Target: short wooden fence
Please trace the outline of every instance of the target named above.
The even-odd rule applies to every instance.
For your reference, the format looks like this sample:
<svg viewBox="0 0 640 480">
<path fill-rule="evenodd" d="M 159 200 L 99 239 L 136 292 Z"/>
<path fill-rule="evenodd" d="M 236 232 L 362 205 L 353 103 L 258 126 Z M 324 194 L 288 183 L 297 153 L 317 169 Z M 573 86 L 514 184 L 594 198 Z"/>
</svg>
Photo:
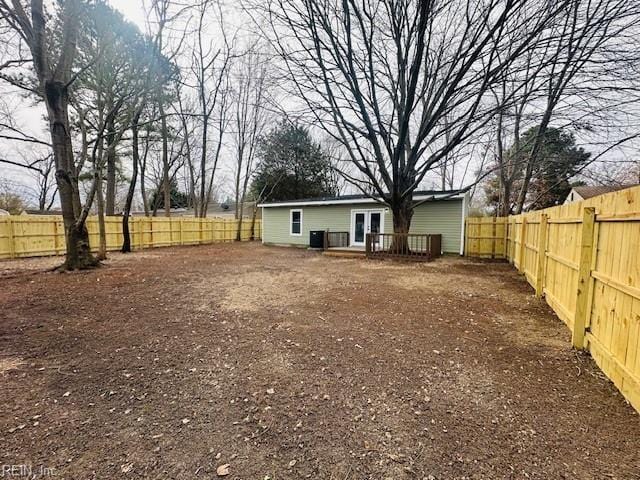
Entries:
<svg viewBox="0 0 640 480">
<path fill-rule="evenodd" d="M 409 234 L 387 233 L 366 234 L 366 255 L 370 258 L 395 258 L 408 259 L 422 261 L 430 261 L 441 256 L 441 234 Z"/>
<path fill-rule="evenodd" d="M 237 220 L 221 218 L 167 217 L 130 217 L 129 226 L 133 250 L 178 245 L 195 245 L 235 241 L 237 228 Z M 20 258 L 42 256 L 63 255 L 65 251 L 64 223 L 61 216 L 54 215 L 44 216 L 21 215 L 19 216 L 0 216 L 0 259 Z M 105 217 L 107 251 L 115 251 L 121 249 L 123 238 L 121 216 Z M 93 251 L 97 251 L 99 240 L 98 220 L 95 215 L 87 219 L 91 247 Z M 251 219 L 243 219 L 241 227 L 241 238 L 245 241 L 251 238 Z M 261 223 L 258 219 L 255 224 L 254 239 L 261 239 Z"/>
<path fill-rule="evenodd" d="M 640 186 L 628 189 L 577 202 L 515 216 L 491 218 L 468 218 L 466 224 L 466 255 L 476 257 L 505 258 L 523 274 L 535 290 L 536 295 L 542 296 L 571 331 L 573 346 L 587 349 L 600 367 L 635 408 L 640 412 Z"/>
</svg>

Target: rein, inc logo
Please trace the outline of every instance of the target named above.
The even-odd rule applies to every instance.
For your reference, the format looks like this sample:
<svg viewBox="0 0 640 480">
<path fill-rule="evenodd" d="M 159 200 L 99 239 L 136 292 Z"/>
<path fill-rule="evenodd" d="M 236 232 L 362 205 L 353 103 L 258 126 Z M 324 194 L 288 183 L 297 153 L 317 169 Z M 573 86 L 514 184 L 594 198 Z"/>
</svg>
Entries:
<svg viewBox="0 0 640 480">
<path fill-rule="evenodd" d="M 0 478 L 20 478 L 22 477 L 32 479 L 50 477 L 56 476 L 55 468 L 42 465 L 36 466 L 25 464 L 4 464 L 0 466 Z"/>
</svg>

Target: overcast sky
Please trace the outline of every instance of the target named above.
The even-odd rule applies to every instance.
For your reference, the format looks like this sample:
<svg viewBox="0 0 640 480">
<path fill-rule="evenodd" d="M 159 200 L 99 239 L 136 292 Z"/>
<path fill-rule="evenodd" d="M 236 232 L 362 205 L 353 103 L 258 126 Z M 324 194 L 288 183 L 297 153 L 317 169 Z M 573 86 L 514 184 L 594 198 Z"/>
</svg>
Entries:
<svg viewBox="0 0 640 480">
<path fill-rule="evenodd" d="M 48 140 L 49 133 L 45 130 L 47 124 L 43 121 L 44 113 L 44 108 L 42 104 L 35 105 L 32 99 L 25 98 L 5 84 L 0 87 L 0 102 L 6 102 L 17 114 L 17 118 L 21 127 L 30 134 Z M 115 8 L 122 12 L 127 19 L 138 26 L 141 31 L 145 32 L 146 9 L 150 4 L 150 0 L 110 0 L 109 3 Z M 6 183 L 28 195 L 30 194 L 30 186 L 34 185 L 34 178 L 24 169 L 0 164 L 0 181 Z M 33 157 L 34 149 L 33 144 L 22 144 L 15 142 L 9 145 L 5 142 L 0 141 L 0 151 L 9 158 L 15 158 L 18 162 L 23 158 Z M 625 154 L 636 157 L 638 144 L 628 144 L 625 149 L 616 149 L 607 156 L 618 159 Z M 242 26 L 242 20 L 237 15 L 230 15 L 233 22 L 239 22 L 236 27 Z M 464 179 L 468 183 L 473 175 L 473 168 Z M 231 4 L 229 8 L 233 9 L 235 4 Z M 222 181 L 222 177 L 218 177 L 218 182 Z"/>
<path fill-rule="evenodd" d="M 48 133 L 45 129 L 46 125 L 43 121 L 44 109 L 42 104 L 34 105 L 32 100 L 24 98 L 6 85 L 2 85 L 1 95 L 3 101 L 9 103 L 10 107 L 18 113 L 17 118 L 24 130 L 33 135 L 42 138 L 48 139 Z M 23 168 L 13 167 L 3 164 L 0 168 L 0 180 L 28 195 L 30 194 L 30 187 L 34 181 L 33 176 L 27 172 Z M 144 32 L 145 9 L 143 0 L 111 0 L 109 3 L 124 14 L 127 19 L 136 24 Z M 29 144 L 22 145 L 18 142 L 8 145 L 4 142 L 0 142 L 0 148 L 3 154 L 20 160 L 21 154 L 29 154 L 33 146 Z"/>
<path fill-rule="evenodd" d="M 144 23 L 145 15 L 144 2 L 141 0 L 111 0 L 109 3 L 115 8 L 119 10 L 131 21 L 139 26 L 142 31 L 144 31 Z"/>
</svg>

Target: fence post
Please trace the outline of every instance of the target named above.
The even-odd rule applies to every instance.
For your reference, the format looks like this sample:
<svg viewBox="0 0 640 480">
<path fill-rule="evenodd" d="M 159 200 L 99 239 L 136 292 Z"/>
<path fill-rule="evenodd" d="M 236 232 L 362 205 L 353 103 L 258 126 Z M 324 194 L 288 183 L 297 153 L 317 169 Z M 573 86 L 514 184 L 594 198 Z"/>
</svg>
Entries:
<svg viewBox="0 0 640 480">
<path fill-rule="evenodd" d="M 508 217 L 500 217 L 502 218 L 503 230 L 503 257 L 507 260 L 509 256 L 508 253 Z"/>
<path fill-rule="evenodd" d="M 525 266 L 524 266 L 526 247 L 526 217 L 523 216 L 522 219 L 520 239 L 520 248 L 518 262 L 518 270 L 521 274 L 525 272 Z"/>
<path fill-rule="evenodd" d="M 365 245 L 366 243 L 365 252 L 367 257 L 369 257 L 371 255 L 372 245 L 371 246 L 372 235 L 368 233 L 366 235 L 366 240 Z"/>
<path fill-rule="evenodd" d="M 142 251 L 144 248 L 144 221 L 146 217 L 142 217 L 137 220 L 138 226 L 137 228 L 138 232 L 139 247 Z"/>
<path fill-rule="evenodd" d="M 323 234 L 323 248 L 326 252 L 328 250 L 329 246 L 329 237 L 328 230 L 325 230 Z"/>
<path fill-rule="evenodd" d="M 576 308 L 572 336 L 572 343 L 575 348 L 580 349 L 584 349 L 584 340 L 588 313 L 587 309 L 589 301 L 591 268 L 594 253 L 596 249 L 596 245 L 594 241 L 595 221 L 595 207 L 586 207 L 584 211 L 583 215 L 580 251 L 580 258 L 576 296 Z"/>
<path fill-rule="evenodd" d="M 54 254 L 57 255 L 58 253 L 58 232 L 57 223 L 58 225 L 57 215 L 53 220 L 53 229 L 54 249 Z"/>
<path fill-rule="evenodd" d="M 16 250 L 14 234 L 13 223 L 11 216 L 7 216 L 7 228 L 9 248 L 9 258 L 16 258 Z"/>
<path fill-rule="evenodd" d="M 515 218 L 512 223 L 511 215 L 507 217 L 508 229 L 508 250 L 507 257 L 510 264 L 513 265 L 515 258 Z"/>
<path fill-rule="evenodd" d="M 536 274 L 535 294 L 539 299 L 542 295 L 544 289 L 545 279 L 546 249 L 547 239 L 548 217 L 545 213 L 541 214 L 539 227 L 538 250 Z"/>
<path fill-rule="evenodd" d="M 465 218 L 465 237 L 464 252 L 465 256 L 471 256 L 469 249 L 470 241 L 470 217 Z"/>
<path fill-rule="evenodd" d="M 492 217 L 492 236 L 491 243 L 492 247 L 491 258 L 495 260 L 496 250 L 496 240 L 497 242 L 496 233 L 496 216 Z"/>
</svg>

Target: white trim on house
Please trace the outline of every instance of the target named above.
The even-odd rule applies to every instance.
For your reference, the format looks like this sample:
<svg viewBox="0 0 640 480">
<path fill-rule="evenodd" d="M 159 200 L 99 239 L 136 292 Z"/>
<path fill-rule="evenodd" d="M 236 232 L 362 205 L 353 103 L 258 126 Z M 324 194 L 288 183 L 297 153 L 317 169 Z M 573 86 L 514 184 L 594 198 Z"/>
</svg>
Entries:
<svg viewBox="0 0 640 480">
<path fill-rule="evenodd" d="M 303 210 L 301 209 L 290 209 L 289 223 L 290 229 L 290 235 L 293 236 L 302 236 L 303 232 Z M 299 233 L 294 233 L 293 230 L 293 213 L 295 212 L 299 212 L 300 216 L 300 229 Z"/>
<path fill-rule="evenodd" d="M 465 246 L 465 242 L 466 214 L 467 202 L 469 201 L 469 197 L 468 192 L 464 194 L 462 202 L 461 223 L 461 228 L 460 251 L 460 255 L 463 256 L 465 252 L 464 250 Z"/>
<path fill-rule="evenodd" d="M 345 199 L 294 201 L 278 203 L 263 203 L 258 205 L 258 207 L 267 208 L 286 207 L 309 206 L 322 206 L 329 205 L 352 204 L 369 204 L 373 203 L 382 204 L 382 199 L 378 198 L 358 198 L 354 199 Z M 418 195 L 412 198 L 415 201 L 419 201 L 431 199 L 435 200 L 464 199 L 466 194 L 465 193 L 451 194 L 444 193 L 442 194 L 438 194 Z"/>
<path fill-rule="evenodd" d="M 374 208 L 370 209 L 351 209 L 350 214 L 350 246 L 357 246 L 361 247 L 366 245 L 366 234 L 370 233 L 371 213 L 380 213 L 380 233 L 384 232 L 385 213 L 389 209 L 383 208 Z M 355 217 L 357 213 L 365 213 L 365 220 L 364 229 L 365 239 L 361 242 L 355 243 Z"/>
<path fill-rule="evenodd" d="M 265 243 L 264 227 L 265 224 L 264 219 L 264 207 L 261 207 L 261 226 L 260 224 L 261 232 L 261 242 L 264 246 Z M 260 208 L 259 206 L 256 207 Z"/>
</svg>

